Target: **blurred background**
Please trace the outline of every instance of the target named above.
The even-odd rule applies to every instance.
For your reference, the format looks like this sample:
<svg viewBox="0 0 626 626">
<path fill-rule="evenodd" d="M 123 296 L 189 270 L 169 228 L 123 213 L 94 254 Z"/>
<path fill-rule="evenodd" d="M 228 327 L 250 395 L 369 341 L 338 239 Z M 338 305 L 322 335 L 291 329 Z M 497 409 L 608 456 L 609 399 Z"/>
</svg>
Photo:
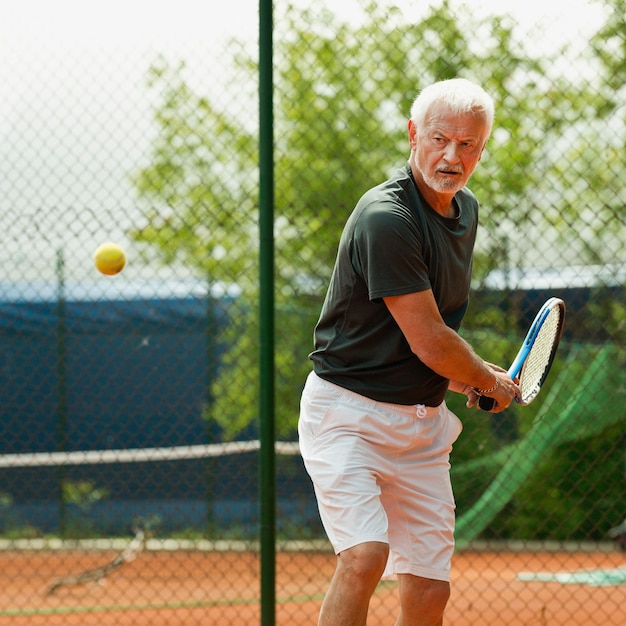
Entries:
<svg viewBox="0 0 626 626">
<path fill-rule="evenodd" d="M 250 0 L 92 3 L 26 0 L 4 3 L 0 23 L 0 378 L 0 546 L 5 553 L 45 554 L 57 540 L 90 554 L 112 549 L 142 527 L 157 552 L 170 540 L 178 546 L 257 550 L 259 488 L 259 6 Z M 295 444 L 300 391 L 311 364 L 307 357 L 343 224 L 361 194 L 404 164 L 409 153 L 405 122 L 417 91 L 436 80 L 460 76 L 481 83 L 496 101 L 496 122 L 487 149 L 469 185 L 482 204 L 472 298 L 462 332 L 483 358 L 508 366 L 538 307 L 548 296 L 561 296 L 568 306 L 564 338 L 546 388 L 533 404 L 493 416 L 467 410 L 460 396 L 447 402 L 465 424 L 453 454 L 453 482 L 458 503 L 458 553 L 566 553 L 569 569 L 592 568 L 615 574 L 626 507 L 626 155 L 626 3 L 622 0 L 432 2 L 344 0 L 337 2 L 274 2 L 275 320 L 275 433 L 279 441 Z M 276 529 L 280 551 L 328 553 L 311 487 L 294 445 L 286 445 L 276 457 Z M 103 241 L 115 241 L 127 249 L 127 268 L 115 277 L 103 277 L 93 268 L 93 251 Z M 36 595 L 5 600 L 0 615 L 32 620 L 46 609 Z M 622 623 L 592 599 L 583 624 Z M 497 613 L 467 623 L 514 624 Z M 393 623 L 394 600 L 383 615 L 375 624 Z M 626 573 L 609 587 L 623 598 Z M 326 589 L 325 580 L 305 592 L 314 599 Z M 42 584 L 51 573 L 41 570 L 29 575 Z M 213 623 L 255 623 L 223 616 Z M 594 562 L 576 562 L 576 555 L 593 553 Z M 113 462 L 100 452 L 124 450 Z M 308 607 L 308 623 L 315 623 L 316 609 Z"/>
</svg>

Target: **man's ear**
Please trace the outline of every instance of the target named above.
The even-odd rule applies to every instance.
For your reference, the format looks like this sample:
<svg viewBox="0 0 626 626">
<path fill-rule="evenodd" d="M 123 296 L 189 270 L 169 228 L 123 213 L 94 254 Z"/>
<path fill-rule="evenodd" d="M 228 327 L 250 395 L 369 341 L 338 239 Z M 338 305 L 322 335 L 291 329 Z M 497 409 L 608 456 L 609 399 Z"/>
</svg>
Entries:
<svg viewBox="0 0 626 626">
<path fill-rule="evenodd" d="M 411 149 L 415 148 L 417 141 L 417 128 L 415 124 L 412 119 L 409 119 L 407 124 L 408 132 L 409 142 Z"/>
<path fill-rule="evenodd" d="M 482 158 L 482 155 L 486 145 L 486 141 L 482 148 L 479 155 L 478 160 L 479 162 Z"/>
</svg>

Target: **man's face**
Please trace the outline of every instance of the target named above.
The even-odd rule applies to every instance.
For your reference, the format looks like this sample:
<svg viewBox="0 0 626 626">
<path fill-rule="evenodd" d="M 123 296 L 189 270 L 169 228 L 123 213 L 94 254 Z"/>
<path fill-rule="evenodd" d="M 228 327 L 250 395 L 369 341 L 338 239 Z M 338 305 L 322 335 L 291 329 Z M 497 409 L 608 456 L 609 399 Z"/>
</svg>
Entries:
<svg viewBox="0 0 626 626">
<path fill-rule="evenodd" d="M 489 133 L 488 125 L 483 117 L 471 113 L 457 114 L 444 105 L 434 105 L 427 114 L 423 127 L 417 128 L 413 122 L 409 120 L 409 137 L 411 149 L 411 161 L 423 179 L 425 184 L 437 193 L 454 194 L 465 186 L 480 158 Z"/>
</svg>

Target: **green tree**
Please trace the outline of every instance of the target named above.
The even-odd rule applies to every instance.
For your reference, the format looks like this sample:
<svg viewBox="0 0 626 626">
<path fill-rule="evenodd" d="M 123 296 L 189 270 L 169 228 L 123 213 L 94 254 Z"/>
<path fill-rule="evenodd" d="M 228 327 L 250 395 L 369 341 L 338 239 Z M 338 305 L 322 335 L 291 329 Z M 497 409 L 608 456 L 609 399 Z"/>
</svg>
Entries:
<svg viewBox="0 0 626 626">
<path fill-rule="evenodd" d="M 592 39 L 591 44 L 596 55 L 606 69 L 606 76 L 605 83 L 608 88 L 607 93 L 611 96 L 609 101 L 615 108 L 624 101 L 618 97 L 626 84 L 626 0 L 602 0 L 599 4 L 608 9 L 606 22 L 596 35 Z"/>
<path fill-rule="evenodd" d="M 349 212 L 365 189 L 379 182 L 408 158 L 406 123 L 411 103 L 419 89 L 435 80 L 459 76 L 477 80 L 496 96 L 498 107 L 497 129 L 471 185 L 484 205 L 484 225 L 495 235 L 477 257 L 477 277 L 501 263 L 505 252 L 497 235 L 505 220 L 513 232 L 530 219 L 537 224 L 536 209 L 529 192 L 554 165 L 549 152 L 551 138 L 557 138 L 586 109 L 589 99 L 585 88 L 557 79 L 544 83 L 550 59 L 531 57 L 515 39 L 513 22 L 500 16 L 478 21 L 467 6 L 453 10 L 445 0 L 418 23 L 407 23 L 399 9 L 375 2 L 364 11 L 360 25 L 344 23 L 326 9 L 319 12 L 288 6 L 276 21 L 275 49 L 276 225 L 277 435 L 293 435 L 297 418 L 299 392 L 310 366 L 306 355 L 312 347 L 312 332 L 333 262 L 339 234 Z M 228 347 L 212 393 L 211 415 L 232 438 L 256 422 L 257 348 L 257 130 L 226 107 L 191 89 L 185 78 L 185 66 L 158 61 L 150 72 L 151 87 L 162 95 L 155 117 L 160 132 L 155 139 L 151 164 L 135 176 L 136 189 L 150 207 L 146 212 L 146 226 L 133 233 L 137 239 L 157 248 L 164 262 L 179 260 L 194 267 L 212 283 L 236 283 L 242 291 L 223 340 Z M 238 85 L 256 83 L 256 60 L 232 42 Z M 570 102 L 564 116 L 559 103 Z"/>
</svg>

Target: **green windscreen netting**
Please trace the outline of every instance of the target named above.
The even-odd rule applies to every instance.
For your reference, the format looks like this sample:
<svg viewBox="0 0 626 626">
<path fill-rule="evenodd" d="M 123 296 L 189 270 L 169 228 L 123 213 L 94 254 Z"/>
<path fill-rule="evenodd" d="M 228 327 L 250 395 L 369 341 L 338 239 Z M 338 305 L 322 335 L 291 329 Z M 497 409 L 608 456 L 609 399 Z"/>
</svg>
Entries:
<svg viewBox="0 0 626 626">
<path fill-rule="evenodd" d="M 453 481 L 456 487 L 461 487 L 479 473 L 493 473 L 495 478 L 470 509 L 459 517 L 456 528 L 457 546 L 461 548 L 477 538 L 511 500 L 526 481 L 533 477 L 542 461 L 558 446 L 564 443 L 589 438 L 623 419 L 617 395 L 623 392 L 626 375 L 619 364 L 618 351 L 614 346 L 607 345 L 597 348 L 573 344 L 567 353 L 564 366 L 545 397 L 530 429 L 519 441 L 504 447 L 490 455 L 453 466 Z M 567 396 L 567 383 L 575 364 L 586 363 L 575 393 L 564 403 L 563 398 Z M 562 408 L 558 409 L 556 402 L 557 397 Z"/>
</svg>

